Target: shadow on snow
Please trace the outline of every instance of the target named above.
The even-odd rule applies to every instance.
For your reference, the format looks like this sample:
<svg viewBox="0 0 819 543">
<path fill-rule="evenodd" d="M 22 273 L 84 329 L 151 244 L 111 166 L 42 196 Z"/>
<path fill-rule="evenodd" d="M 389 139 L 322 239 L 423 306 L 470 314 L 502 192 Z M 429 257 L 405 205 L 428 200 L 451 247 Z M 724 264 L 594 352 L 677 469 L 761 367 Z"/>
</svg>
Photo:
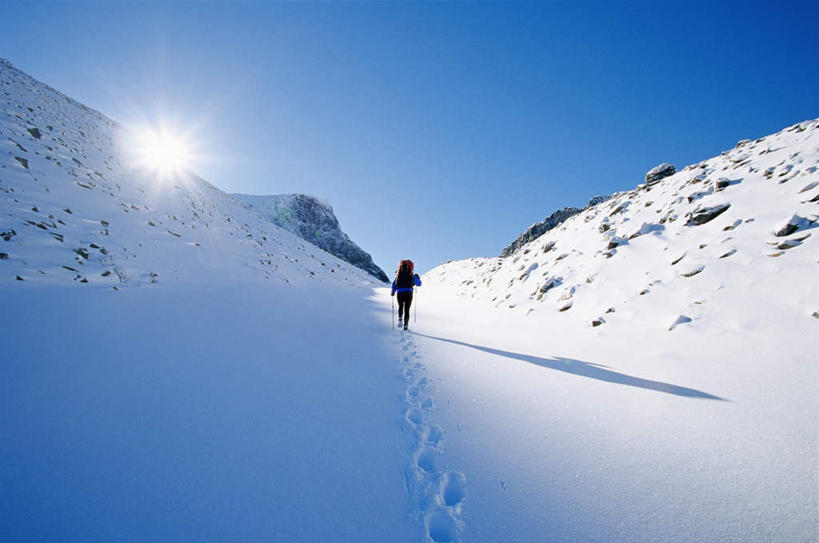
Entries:
<svg viewBox="0 0 819 543">
<path fill-rule="evenodd" d="M 723 398 L 695 389 L 675 385 L 668 383 L 640 378 L 621 373 L 608 369 L 604 366 L 592 363 L 560 357 L 544 358 L 475 345 L 456 340 L 432 336 L 425 334 L 413 332 L 414 335 L 467 347 L 491 354 L 525 362 L 550 369 L 593 379 L 629 386 L 647 389 L 674 395 L 694 398 L 727 401 Z"/>
</svg>

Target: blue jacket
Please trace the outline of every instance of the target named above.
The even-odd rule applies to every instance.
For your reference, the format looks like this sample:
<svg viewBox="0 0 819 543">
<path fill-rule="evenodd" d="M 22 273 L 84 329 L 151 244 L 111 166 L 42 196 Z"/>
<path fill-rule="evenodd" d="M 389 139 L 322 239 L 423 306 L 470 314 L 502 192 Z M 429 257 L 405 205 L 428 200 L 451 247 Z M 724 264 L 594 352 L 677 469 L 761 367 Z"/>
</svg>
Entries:
<svg viewBox="0 0 819 543">
<path fill-rule="evenodd" d="M 397 288 L 395 279 L 392 284 L 392 291 L 391 295 L 395 295 L 396 293 L 409 292 L 413 292 L 413 287 Z M 416 273 L 414 276 L 414 282 L 415 286 L 421 286 L 421 281 L 418 275 Z"/>
</svg>

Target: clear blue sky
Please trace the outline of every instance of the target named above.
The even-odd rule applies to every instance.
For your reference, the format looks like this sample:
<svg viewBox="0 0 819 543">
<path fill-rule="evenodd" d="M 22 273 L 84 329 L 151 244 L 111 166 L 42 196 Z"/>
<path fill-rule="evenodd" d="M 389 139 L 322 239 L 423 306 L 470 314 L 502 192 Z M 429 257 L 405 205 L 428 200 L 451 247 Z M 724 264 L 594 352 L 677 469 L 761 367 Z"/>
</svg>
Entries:
<svg viewBox="0 0 819 543">
<path fill-rule="evenodd" d="M 391 275 L 399 258 L 413 258 L 422 271 L 449 259 L 495 255 L 528 226 L 560 207 L 583 204 L 593 195 L 633 188 L 650 167 L 669 160 L 680 167 L 729 149 L 741 138 L 763 136 L 795 122 L 819 116 L 819 11 L 815 2 L 652 2 L 640 3 L 322 3 L 3 3 L 0 21 L 0 54 L 31 75 L 121 122 L 169 120 L 183 128 L 194 127 L 199 150 L 209 158 L 195 165 L 196 172 L 226 191 L 259 194 L 302 192 L 329 198 L 346 231 Z"/>
</svg>

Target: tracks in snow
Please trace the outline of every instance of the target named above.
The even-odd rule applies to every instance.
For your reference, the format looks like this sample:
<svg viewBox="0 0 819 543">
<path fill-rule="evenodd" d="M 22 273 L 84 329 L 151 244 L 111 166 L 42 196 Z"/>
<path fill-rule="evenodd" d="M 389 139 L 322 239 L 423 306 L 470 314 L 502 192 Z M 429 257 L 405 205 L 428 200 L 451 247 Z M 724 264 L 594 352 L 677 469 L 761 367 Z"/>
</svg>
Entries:
<svg viewBox="0 0 819 543">
<path fill-rule="evenodd" d="M 462 473 L 440 470 L 437 465 L 443 450 L 444 432 L 440 426 L 428 423 L 428 416 L 435 406 L 427 391 L 429 384 L 415 340 L 405 331 L 396 341 L 400 349 L 399 356 L 407 386 L 405 392 L 406 409 L 402 424 L 414 434 L 415 439 L 409 463 L 405 470 L 405 481 L 412 505 L 412 514 L 424 526 L 424 541 L 438 543 L 459 541 L 459 535 L 463 527 L 461 516 L 463 502 L 465 498 L 465 478 Z"/>
</svg>

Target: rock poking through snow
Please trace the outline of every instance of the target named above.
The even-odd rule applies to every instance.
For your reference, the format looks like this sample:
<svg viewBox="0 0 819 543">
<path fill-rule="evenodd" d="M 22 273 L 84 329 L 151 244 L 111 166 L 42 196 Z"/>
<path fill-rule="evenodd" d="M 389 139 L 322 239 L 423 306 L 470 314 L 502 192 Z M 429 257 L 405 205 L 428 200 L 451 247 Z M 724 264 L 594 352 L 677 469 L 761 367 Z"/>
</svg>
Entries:
<svg viewBox="0 0 819 543">
<path fill-rule="evenodd" d="M 676 173 L 676 167 L 671 163 L 663 163 L 653 168 L 646 173 L 645 178 L 646 183 L 650 186 L 659 183 L 664 178 L 672 175 Z"/>
<path fill-rule="evenodd" d="M 327 200 L 308 195 L 298 194 L 259 196 L 240 194 L 232 194 L 233 197 L 239 200 L 271 222 L 301 237 L 307 241 L 368 273 L 384 282 L 389 281 L 386 273 L 375 264 L 369 254 L 351 240 L 347 234 L 343 232 L 330 204 Z"/>
<path fill-rule="evenodd" d="M 775 232 L 776 237 L 783 237 L 788 236 L 799 230 L 808 227 L 813 222 L 794 214 L 787 223 Z"/>
<path fill-rule="evenodd" d="M 699 264 L 692 267 L 684 271 L 680 272 L 680 275 L 684 277 L 692 277 L 700 273 L 705 269 L 704 265 Z"/>
<path fill-rule="evenodd" d="M 692 212 L 689 218 L 688 225 L 702 225 L 712 220 L 730 208 L 731 204 L 729 203 L 725 203 L 709 207 L 699 207 Z"/>
<path fill-rule="evenodd" d="M 540 237 L 549 231 L 555 228 L 571 217 L 602 203 L 610 199 L 613 196 L 594 196 L 584 208 L 567 207 L 554 212 L 545 219 L 532 225 L 524 232 L 511 244 L 503 249 L 500 255 L 502 257 L 507 257 L 514 253 L 524 245 Z"/>
</svg>

